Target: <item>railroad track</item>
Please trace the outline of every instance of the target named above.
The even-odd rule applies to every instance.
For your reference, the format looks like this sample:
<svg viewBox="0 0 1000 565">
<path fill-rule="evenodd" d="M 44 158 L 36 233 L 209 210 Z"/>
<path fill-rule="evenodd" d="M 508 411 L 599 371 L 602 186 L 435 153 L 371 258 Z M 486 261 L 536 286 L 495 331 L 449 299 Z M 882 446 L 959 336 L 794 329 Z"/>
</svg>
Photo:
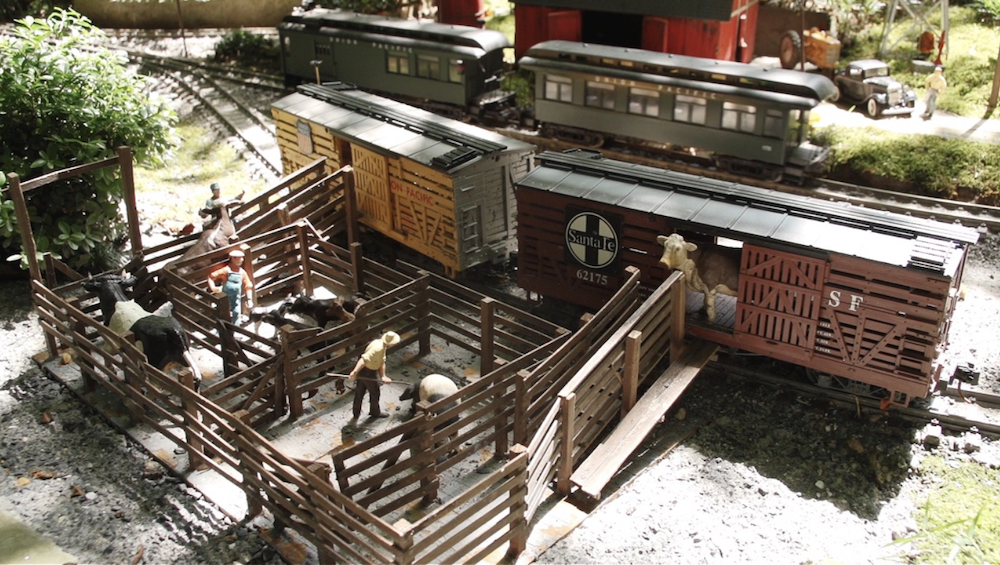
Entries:
<svg viewBox="0 0 1000 565">
<path fill-rule="evenodd" d="M 717 169 L 706 160 L 683 155 L 676 152 L 649 146 L 638 150 L 617 144 L 609 144 L 599 149 L 593 149 L 607 158 L 761 187 L 768 189 L 852 204 L 869 208 L 936 220 L 948 223 L 957 223 L 982 230 L 1000 231 L 1000 207 L 987 206 L 929 197 L 920 196 L 842 182 L 832 179 L 808 179 L 802 186 L 767 180 L 750 178 Z M 533 132 L 527 132 L 509 127 L 493 128 L 499 134 L 535 144 L 539 150 L 561 151 L 579 148 L 575 144 L 542 137 Z"/>
<path fill-rule="evenodd" d="M 822 399 L 843 407 L 854 409 L 860 414 L 890 413 L 904 420 L 920 425 L 935 423 L 952 432 L 976 432 L 995 439 L 1000 437 L 1000 396 L 981 391 L 953 389 L 932 396 L 930 406 L 926 408 L 892 406 L 884 410 L 877 399 L 869 398 L 808 383 L 794 377 L 758 370 L 725 361 L 721 359 L 706 366 L 705 371 L 714 376 L 736 376 L 747 380 L 766 384 L 784 390 L 791 390 L 808 397 Z M 961 398 L 963 403 L 969 403 L 973 398 L 985 417 L 975 419 L 956 414 L 945 406 L 948 402 L 938 400 Z"/>
<path fill-rule="evenodd" d="M 272 177 L 277 178 L 283 174 L 280 153 L 275 136 L 275 128 L 272 120 L 221 83 L 225 81 L 252 89 L 262 89 L 273 94 L 284 92 L 284 88 L 262 81 L 258 75 L 249 79 L 231 74 L 226 68 L 222 73 L 205 64 L 164 57 L 130 53 L 130 58 L 149 73 L 168 79 L 175 89 L 197 99 L 201 106 L 210 112 L 228 133 L 238 139 L 245 149 L 244 156 Z"/>
</svg>

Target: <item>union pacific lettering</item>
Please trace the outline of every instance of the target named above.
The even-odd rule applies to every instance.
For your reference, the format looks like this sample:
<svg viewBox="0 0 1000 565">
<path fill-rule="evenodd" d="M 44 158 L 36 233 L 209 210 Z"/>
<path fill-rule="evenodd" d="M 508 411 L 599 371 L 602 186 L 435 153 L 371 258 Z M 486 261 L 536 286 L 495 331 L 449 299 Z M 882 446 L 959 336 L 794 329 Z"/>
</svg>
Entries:
<svg viewBox="0 0 1000 565">
<path fill-rule="evenodd" d="M 395 180 L 390 180 L 390 190 L 395 194 L 403 195 L 416 202 L 426 205 L 431 205 L 433 202 L 433 197 L 429 194 L 416 188 L 411 185 L 403 185 Z"/>
<path fill-rule="evenodd" d="M 638 83 L 634 80 L 602 76 L 593 77 L 595 82 L 631 87 L 635 86 L 650 90 L 654 90 L 668 94 L 683 95 L 703 98 L 711 100 L 718 100 L 718 94 L 690 88 L 672 86 L 668 85 L 656 85 L 645 83 Z"/>
</svg>

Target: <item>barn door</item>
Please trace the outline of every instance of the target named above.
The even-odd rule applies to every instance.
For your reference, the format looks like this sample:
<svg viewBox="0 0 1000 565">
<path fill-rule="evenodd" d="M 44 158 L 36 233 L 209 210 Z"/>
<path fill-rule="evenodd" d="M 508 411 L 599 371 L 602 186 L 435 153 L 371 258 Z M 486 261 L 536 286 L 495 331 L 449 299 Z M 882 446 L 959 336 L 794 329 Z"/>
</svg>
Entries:
<svg viewBox="0 0 1000 565">
<path fill-rule="evenodd" d="M 827 261 L 750 245 L 744 245 L 741 263 L 741 268 L 734 333 L 739 334 L 741 339 L 754 341 L 759 338 L 771 344 L 777 342 L 801 348 L 803 356 L 814 346 L 821 303 L 822 286 L 826 275 Z"/>
<path fill-rule="evenodd" d="M 351 148 L 351 153 L 357 199 L 357 206 L 361 214 L 361 221 L 374 228 L 389 231 L 393 231 L 392 218 L 391 193 L 388 181 L 388 162 L 385 156 L 374 152 L 354 144 Z"/>
</svg>

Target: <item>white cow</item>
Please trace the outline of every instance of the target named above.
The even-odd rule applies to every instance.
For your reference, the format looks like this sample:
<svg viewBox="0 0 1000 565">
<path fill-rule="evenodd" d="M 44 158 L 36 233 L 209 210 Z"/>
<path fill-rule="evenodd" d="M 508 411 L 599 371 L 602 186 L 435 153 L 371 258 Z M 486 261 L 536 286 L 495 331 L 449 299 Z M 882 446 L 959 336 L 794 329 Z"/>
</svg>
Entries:
<svg viewBox="0 0 1000 565">
<path fill-rule="evenodd" d="M 736 296 L 738 285 L 740 250 L 715 246 L 700 248 L 696 245 L 685 241 L 681 235 L 675 233 L 668 236 L 657 236 L 657 242 L 665 247 L 660 262 L 670 268 L 684 273 L 688 288 L 703 293 L 706 317 L 710 323 L 714 323 L 716 318 L 716 295 L 720 293 L 725 295 Z"/>
</svg>

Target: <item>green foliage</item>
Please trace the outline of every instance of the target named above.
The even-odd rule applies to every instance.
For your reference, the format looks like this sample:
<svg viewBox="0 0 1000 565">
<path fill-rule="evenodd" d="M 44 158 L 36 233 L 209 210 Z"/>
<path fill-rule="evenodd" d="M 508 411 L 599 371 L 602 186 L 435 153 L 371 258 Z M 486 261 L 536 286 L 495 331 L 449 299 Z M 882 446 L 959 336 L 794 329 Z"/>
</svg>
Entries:
<svg viewBox="0 0 1000 565">
<path fill-rule="evenodd" d="M 981 22 L 990 26 L 996 26 L 1000 21 L 1000 0 L 983 0 L 972 3 Z"/>
<path fill-rule="evenodd" d="M 16 173 L 24 180 L 73 166 L 85 164 L 114 156 L 119 146 L 130 146 L 139 162 L 155 162 L 172 148 L 172 125 L 176 117 L 164 102 L 147 93 L 147 80 L 126 69 L 125 55 L 96 46 L 104 34 L 77 12 L 58 9 L 45 20 L 28 17 L 18 21 L 13 36 L 0 37 L 0 163 L 0 171 Z M 50 252 L 76 269 L 91 270 L 109 267 L 98 262 L 115 254 L 100 248 L 120 242 L 125 232 L 120 210 L 122 188 L 116 167 L 105 167 L 95 172 L 45 185 L 26 194 L 39 253 Z M 0 243 L 12 260 L 19 259 L 25 265 L 11 202 L 5 197 L 0 206 Z M 7 179 L 0 175 L 0 185 Z"/>
<path fill-rule="evenodd" d="M 407 0 L 318 0 L 314 3 L 319 7 L 344 9 L 360 13 L 372 14 L 383 13 L 397 13 L 414 2 Z"/>
<path fill-rule="evenodd" d="M 879 179 L 890 179 L 920 187 L 924 194 L 944 198 L 973 199 L 979 203 L 995 205 L 1000 201 L 1000 149 L 997 145 L 919 135 L 895 134 L 872 128 L 848 128 L 830 126 L 817 131 L 817 142 L 829 144 L 832 148 L 830 166 L 838 177 L 862 180 Z"/>
<path fill-rule="evenodd" d="M 280 51 L 276 41 L 272 38 L 241 29 L 236 29 L 227 33 L 215 46 L 215 61 L 223 63 L 234 63 L 244 67 L 270 71 L 280 68 Z"/>
<path fill-rule="evenodd" d="M 968 462 L 953 466 L 939 457 L 929 457 L 921 464 L 920 473 L 934 478 L 938 488 L 921 505 L 922 512 L 916 516 L 920 531 L 914 536 L 901 539 L 894 543 L 913 543 L 920 549 L 917 563 L 1000 563 L 1000 483 L 995 472 L 982 465 Z"/>
<path fill-rule="evenodd" d="M 4 0 L 0 5 L 0 23 L 8 22 L 12 22 L 19 18 L 31 15 L 34 16 L 43 16 L 51 12 L 56 8 L 68 8 L 72 5 L 72 0 Z"/>
</svg>

